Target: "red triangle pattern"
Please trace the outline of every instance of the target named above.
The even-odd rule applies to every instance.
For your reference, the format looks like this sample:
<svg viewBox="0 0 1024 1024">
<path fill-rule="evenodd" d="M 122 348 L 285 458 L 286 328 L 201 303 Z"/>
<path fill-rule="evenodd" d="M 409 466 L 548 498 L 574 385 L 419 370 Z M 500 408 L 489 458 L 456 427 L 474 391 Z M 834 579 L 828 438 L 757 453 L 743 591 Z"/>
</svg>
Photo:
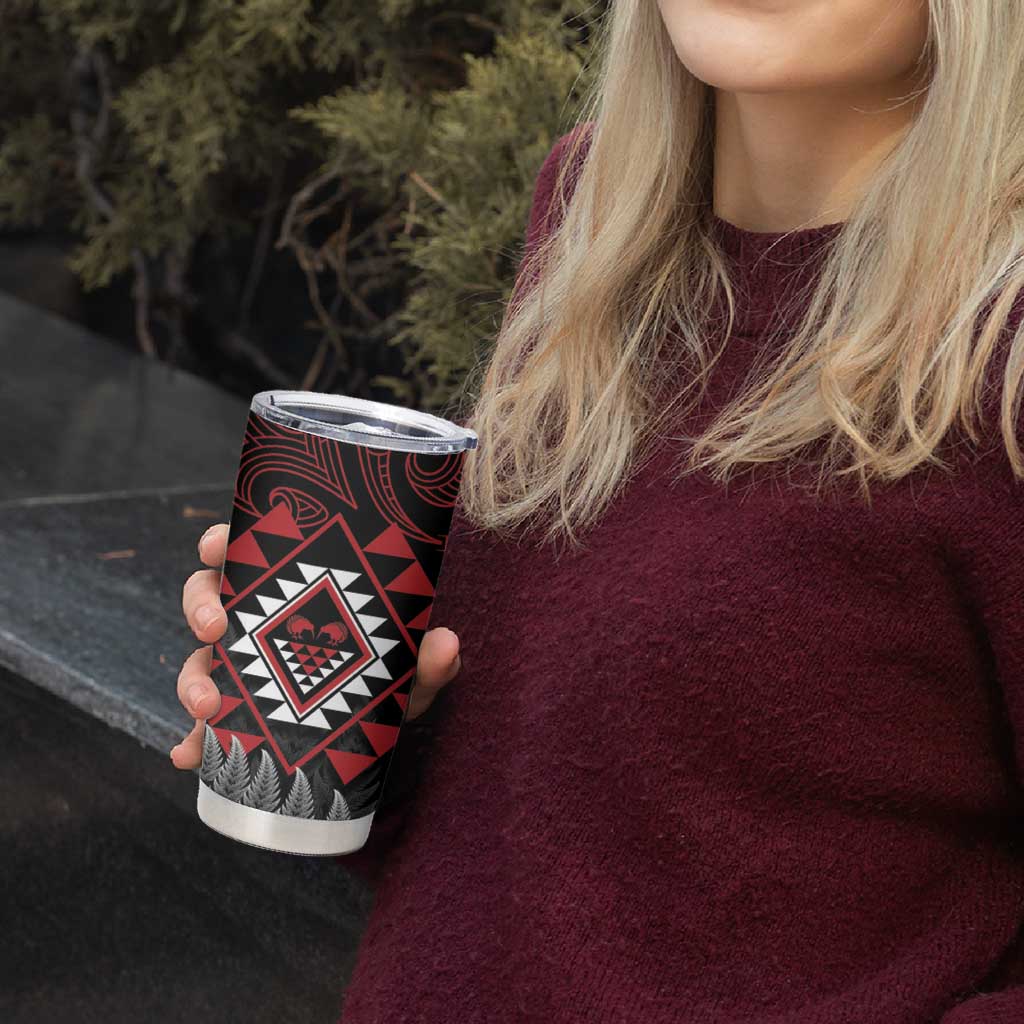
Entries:
<svg viewBox="0 0 1024 1024">
<path fill-rule="evenodd" d="M 261 745 L 265 741 L 265 737 L 242 733 L 224 729 L 214 729 L 213 731 L 217 736 L 226 755 L 230 752 L 231 742 L 232 736 L 237 737 L 241 744 L 247 754 Z"/>
<path fill-rule="evenodd" d="M 344 784 L 348 784 L 378 759 L 373 756 L 344 751 L 337 751 L 328 749 L 324 751 Z"/>
<path fill-rule="evenodd" d="M 216 715 L 208 719 L 208 724 L 212 725 L 219 721 L 235 710 L 242 702 L 242 698 L 234 697 L 222 694 L 220 707 Z M 230 740 L 227 744 L 230 745 Z"/>
<path fill-rule="evenodd" d="M 368 552 L 412 559 L 416 558 L 404 534 L 395 524 L 391 524 L 388 528 L 363 549 Z"/>
<path fill-rule="evenodd" d="M 433 595 L 434 589 L 429 579 L 418 562 L 414 562 L 385 587 L 389 590 L 394 590 L 402 593 L 429 596 Z"/>
<path fill-rule="evenodd" d="M 300 663 L 295 670 L 303 672 L 307 677 L 318 671 L 328 659 L 321 656 L 313 656 L 299 655 Z"/>
<path fill-rule="evenodd" d="M 430 615 L 432 608 L 432 602 L 412 620 L 406 623 L 407 628 L 425 631 L 428 629 Z"/>
<path fill-rule="evenodd" d="M 408 703 L 408 695 L 396 691 L 392 695 L 401 708 L 404 713 L 406 711 Z"/>
<path fill-rule="evenodd" d="M 382 755 L 393 747 L 397 739 L 399 731 L 398 727 L 360 721 L 360 726 L 378 755 Z"/>
<path fill-rule="evenodd" d="M 303 540 L 303 536 L 285 503 L 280 502 L 252 526 L 252 530 L 290 539 Z"/>
<path fill-rule="evenodd" d="M 221 579 L 220 590 L 221 595 L 226 596 L 235 596 L 236 592 L 229 580 L 226 574 L 224 574 Z"/>
<path fill-rule="evenodd" d="M 226 553 L 227 560 L 263 568 L 269 568 L 269 564 L 251 531 L 249 530 L 240 535 L 233 543 L 228 546 Z"/>
</svg>

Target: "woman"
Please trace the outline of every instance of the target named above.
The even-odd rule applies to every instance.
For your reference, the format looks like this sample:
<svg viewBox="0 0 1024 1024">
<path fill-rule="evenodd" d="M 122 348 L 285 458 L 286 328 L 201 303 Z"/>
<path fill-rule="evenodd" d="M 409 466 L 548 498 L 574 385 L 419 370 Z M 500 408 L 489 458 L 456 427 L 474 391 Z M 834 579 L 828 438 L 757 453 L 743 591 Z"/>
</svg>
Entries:
<svg viewBox="0 0 1024 1024">
<path fill-rule="evenodd" d="M 376 904 L 346 998 L 345 1023 L 518 1021 L 695 1024 L 1007 1024 L 1024 1020 L 1024 853 L 1020 840 L 1024 711 L 1024 568 L 1018 292 L 1024 276 L 1024 13 L 1007 0 L 618 0 L 611 12 L 596 95 L 580 125 L 556 144 L 538 177 L 521 277 L 471 412 L 481 445 L 469 460 L 409 716 L 433 725 L 430 749 L 407 744 L 405 768 L 420 784 L 350 863 L 379 867 Z M 210 574 L 186 586 L 185 611 L 201 641 L 211 642 L 225 625 Z M 218 704 L 202 652 L 187 663 L 179 691 L 199 719 Z M 201 546 L 208 566 L 223 559 L 223 526 Z M 198 763 L 196 732 L 172 755 L 179 768 Z"/>
</svg>

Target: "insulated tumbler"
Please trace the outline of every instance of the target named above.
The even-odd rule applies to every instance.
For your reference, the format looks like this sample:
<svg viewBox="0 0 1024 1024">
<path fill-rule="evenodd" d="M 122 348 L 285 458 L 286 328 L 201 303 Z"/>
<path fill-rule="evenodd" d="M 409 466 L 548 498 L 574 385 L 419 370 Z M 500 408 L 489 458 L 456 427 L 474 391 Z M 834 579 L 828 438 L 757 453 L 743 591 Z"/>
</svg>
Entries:
<svg viewBox="0 0 1024 1024">
<path fill-rule="evenodd" d="M 229 622 L 225 635 L 213 648 L 212 676 L 222 695 L 218 714 L 206 721 L 197 808 L 203 822 L 228 837 L 270 850 L 307 855 L 337 855 L 359 850 L 367 839 L 413 686 L 418 648 L 427 627 L 467 450 L 477 447 L 477 434 L 440 417 L 374 401 L 302 391 L 267 391 L 253 397 L 244 435 L 220 591 Z"/>
</svg>

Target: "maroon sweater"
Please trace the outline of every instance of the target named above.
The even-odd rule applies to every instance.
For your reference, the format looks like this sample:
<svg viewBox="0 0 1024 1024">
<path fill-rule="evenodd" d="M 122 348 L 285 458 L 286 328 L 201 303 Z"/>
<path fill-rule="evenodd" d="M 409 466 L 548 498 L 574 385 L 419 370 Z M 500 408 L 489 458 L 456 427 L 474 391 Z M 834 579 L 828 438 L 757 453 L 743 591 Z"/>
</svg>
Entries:
<svg viewBox="0 0 1024 1024">
<path fill-rule="evenodd" d="M 702 474 L 672 483 L 673 444 L 647 463 L 585 538 L 585 550 L 556 558 L 526 534 L 500 541 L 471 527 L 457 510 L 431 620 L 460 634 L 464 668 L 423 719 L 403 729 L 388 796 L 367 848 L 339 862 L 374 873 L 377 899 L 345 1001 L 343 1024 L 498 1024 L 502 1022 L 692 1024 L 1003 1024 L 1024 1022 L 1024 845 L 1021 841 L 1024 702 L 1024 485 L 1014 482 L 994 425 L 977 456 L 961 456 L 954 475 L 916 473 L 896 484 L 876 485 L 871 509 L 854 494 L 823 499 L 772 478 L 724 490 Z M 749 232 L 715 217 L 712 222 L 744 294 L 740 321 L 716 370 L 706 407 L 684 423 L 689 430 L 744 378 L 778 299 L 804 283 L 838 224 L 781 235 Z M 524 266 L 549 220 L 553 176 L 565 139 L 553 149 L 538 177 Z"/>
</svg>

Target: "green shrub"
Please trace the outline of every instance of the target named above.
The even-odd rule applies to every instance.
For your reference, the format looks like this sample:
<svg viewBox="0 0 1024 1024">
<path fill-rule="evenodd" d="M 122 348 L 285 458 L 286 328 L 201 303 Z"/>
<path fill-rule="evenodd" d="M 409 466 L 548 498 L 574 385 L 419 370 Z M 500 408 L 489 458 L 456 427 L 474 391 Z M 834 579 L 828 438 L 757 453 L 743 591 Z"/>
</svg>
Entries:
<svg viewBox="0 0 1024 1024">
<path fill-rule="evenodd" d="M 211 355 L 248 364 L 263 384 L 332 389 L 442 408 L 493 336 L 518 260 L 534 176 L 553 139 L 572 122 L 589 73 L 585 59 L 600 6 L 576 0 L 476 0 L 460 8 L 430 0 L 0 0 L 0 69 L 8 86 L 0 103 L 0 225 L 9 229 L 59 225 L 72 235 L 69 263 L 86 290 L 104 289 L 132 304 L 137 344 L 148 353 L 195 369 Z"/>
</svg>

